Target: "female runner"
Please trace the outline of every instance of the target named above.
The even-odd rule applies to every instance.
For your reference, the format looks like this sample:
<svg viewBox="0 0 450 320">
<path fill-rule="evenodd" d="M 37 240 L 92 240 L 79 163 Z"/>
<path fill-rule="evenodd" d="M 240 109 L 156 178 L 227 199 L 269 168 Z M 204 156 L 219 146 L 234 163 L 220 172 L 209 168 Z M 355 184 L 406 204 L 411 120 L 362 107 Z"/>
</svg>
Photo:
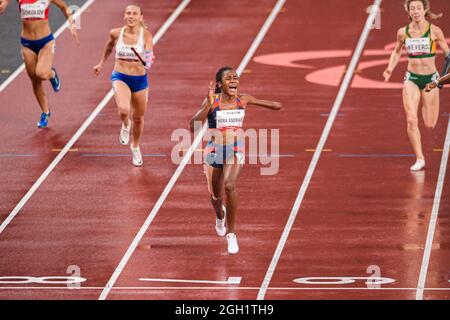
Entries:
<svg viewBox="0 0 450 320">
<path fill-rule="evenodd" d="M 58 92 L 61 88 L 61 83 L 53 64 L 55 45 L 55 39 L 51 31 L 48 19 L 49 7 L 51 3 L 55 4 L 62 12 L 69 22 L 71 32 L 78 45 L 79 43 L 76 25 L 73 20 L 71 11 L 64 0 L 18 0 L 19 7 L 22 21 L 21 44 L 22 54 L 28 75 L 32 83 L 33 91 L 42 111 L 40 119 L 37 125 L 40 129 L 48 126 L 48 121 L 51 114 L 42 82 L 50 79 L 54 92 Z M 0 0 L 0 13 L 3 13 L 11 0 Z"/>
<path fill-rule="evenodd" d="M 143 18 L 143 10 L 138 6 L 134 5 L 130 5 L 126 7 L 124 19 L 126 25 L 120 28 L 112 29 L 99 64 L 93 67 L 94 72 L 98 76 L 105 62 L 111 53 L 114 47 L 116 51 L 116 60 L 114 70 L 111 77 L 116 102 L 120 118 L 122 122 L 119 138 L 120 143 L 124 145 L 128 145 L 131 126 L 132 128 L 132 141 L 130 146 L 132 153 L 132 163 L 136 166 L 143 166 L 143 158 L 139 147 L 144 127 L 144 115 L 147 108 L 148 98 L 148 87 L 149 87 L 146 70 L 150 69 L 154 59 L 153 52 L 153 41 L 152 34 L 146 29 Z M 138 55 L 132 50 L 134 49 Z M 144 60 L 142 62 L 139 57 Z"/>
<path fill-rule="evenodd" d="M 210 132 L 212 136 L 205 149 L 205 169 L 211 201 L 216 214 L 216 231 L 219 236 L 226 236 L 229 254 L 236 254 L 239 250 L 235 229 L 235 224 L 237 209 L 237 200 L 236 183 L 244 162 L 243 138 L 241 129 L 247 105 L 253 105 L 263 107 L 273 110 L 280 110 L 282 105 L 278 102 L 260 100 L 246 94 L 238 94 L 239 77 L 234 69 L 227 67 L 223 67 L 216 73 L 216 86 L 214 91 L 211 81 L 209 87 L 208 96 L 204 101 L 201 108 L 192 119 L 190 125 L 193 132 L 196 122 L 202 123 L 207 119 Z M 225 206 L 222 205 L 222 187 L 224 187 L 226 196 Z"/>
<path fill-rule="evenodd" d="M 448 57 L 450 50 L 447 44 L 443 33 L 441 29 L 426 19 L 438 19 L 441 15 L 433 14 L 430 10 L 430 0 L 406 0 L 404 6 L 409 15 L 410 23 L 405 27 L 398 30 L 396 45 L 391 55 L 389 65 L 383 74 L 385 81 L 389 81 L 393 71 L 397 64 L 401 55 L 402 46 L 405 46 L 408 56 L 408 70 L 405 77 L 403 92 L 403 102 L 407 120 L 407 133 L 411 144 L 416 156 L 416 162 L 409 170 L 416 171 L 422 170 L 425 166 L 425 158 L 422 150 L 421 139 L 421 135 L 419 130 L 418 111 L 421 98 L 423 103 L 422 110 L 422 115 L 426 129 L 427 128 L 433 129 L 437 122 L 439 114 L 439 90 L 427 92 L 424 90 L 427 83 L 429 83 L 439 78 L 435 63 L 436 43 L 443 49 L 445 56 Z"/>
</svg>

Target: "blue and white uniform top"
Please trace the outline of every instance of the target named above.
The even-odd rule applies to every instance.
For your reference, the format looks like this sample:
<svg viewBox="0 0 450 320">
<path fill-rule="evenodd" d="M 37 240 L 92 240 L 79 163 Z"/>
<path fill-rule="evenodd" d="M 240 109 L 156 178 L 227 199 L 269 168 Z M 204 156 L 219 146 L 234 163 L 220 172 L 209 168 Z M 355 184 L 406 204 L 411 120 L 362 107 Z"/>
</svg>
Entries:
<svg viewBox="0 0 450 320">
<path fill-rule="evenodd" d="M 227 109 L 225 110 L 220 108 L 220 96 L 216 95 L 213 102 L 212 111 L 208 115 L 208 125 L 209 129 L 217 129 L 221 131 L 232 130 L 236 130 L 242 127 L 245 116 L 245 108 L 239 98 L 237 98 L 237 109 Z"/>
<path fill-rule="evenodd" d="M 144 55 L 145 49 L 144 28 L 141 26 L 140 33 L 138 39 L 138 43 L 135 45 L 129 45 L 125 44 L 123 40 L 124 32 L 126 27 L 122 27 L 119 37 L 116 44 L 116 59 L 119 59 L 133 61 L 139 61 L 139 59 L 136 55 L 131 49 L 133 47 L 138 53 L 141 57 Z"/>
</svg>

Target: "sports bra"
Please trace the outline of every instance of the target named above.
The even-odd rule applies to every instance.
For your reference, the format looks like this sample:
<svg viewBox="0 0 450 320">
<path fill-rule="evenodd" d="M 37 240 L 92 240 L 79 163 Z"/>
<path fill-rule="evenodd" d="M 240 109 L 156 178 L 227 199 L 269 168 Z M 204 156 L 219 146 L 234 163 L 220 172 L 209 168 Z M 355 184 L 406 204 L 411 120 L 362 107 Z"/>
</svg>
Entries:
<svg viewBox="0 0 450 320">
<path fill-rule="evenodd" d="M 50 0 L 18 0 L 21 17 L 22 20 L 48 20 L 48 16 L 49 10 Z"/>
<path fill-rule="evenodd" d="M 409 30 L 409 25 L 406 26 L 406 35 L 407 37 L 404 42 L 409 59 L 410 58 L 416 58 L 420 59 L 423 58 L 434 57 L 436 53 L 436 46 L 435 42 L 431 39 L 431 22 L 428 29 L 423 36 L 418 38 L 414 38 L 410 35 Z"/>
<path fill-rule="evenodd" d="M 220 96 L 216 94 L 213 105 L 212 110 L 208 115 L 208 127 L 211 129 L 217 129 L 221 131 L 228 130 L 236 130 L 242 127 L 243 122 L 245 115 L 245 109 L 242 105 L 241 99 L 237 98 L 237 109 L 220 110 Z"/>
<path fill-rule="evenodd" d="M 144 31 L 144 27 L 141 27 L 137 45 L 129 45 L 125 44 L 123 40 L 124 33 L 126 26 L 121 29 L 120 35 L 116 44 L 116 59 L 121 59 L 135 61 L 139 61 L 139 59 L 131 49 L 133 46 L 142 58 L 143 57 L 145 49 Z"/>
</svg>

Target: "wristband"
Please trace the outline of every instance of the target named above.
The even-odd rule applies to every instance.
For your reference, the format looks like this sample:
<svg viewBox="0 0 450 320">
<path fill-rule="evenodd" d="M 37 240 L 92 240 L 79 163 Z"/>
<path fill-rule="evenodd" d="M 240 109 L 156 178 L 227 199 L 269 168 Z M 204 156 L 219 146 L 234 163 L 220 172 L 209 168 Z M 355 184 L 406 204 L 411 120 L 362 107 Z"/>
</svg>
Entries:
<svg viewBox="0 0 450 320">
<path fill-rule="evenodd" d="M 150 69 L 154 61 L 155 57 L 152 50 L 146 50 L 144 53 L 143 60 L 145 61 L 146 65 L 145 64 L 145 69 Z"/>
</svg>

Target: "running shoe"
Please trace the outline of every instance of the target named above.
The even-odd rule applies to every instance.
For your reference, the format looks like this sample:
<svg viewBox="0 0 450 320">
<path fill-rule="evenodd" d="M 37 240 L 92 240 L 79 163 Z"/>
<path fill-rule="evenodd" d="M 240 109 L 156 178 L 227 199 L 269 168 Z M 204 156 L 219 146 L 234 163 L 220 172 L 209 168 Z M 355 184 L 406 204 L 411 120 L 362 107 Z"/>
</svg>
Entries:
<svg viewBox="0 0 450 320">
<path fill-rule="evenodd" d="M 425 160 L 421 159 L 420 159 L 418 160 L 417 160 L 415 164 L 412 166 L 411 166 L 410 170 L 413 171 L 419 171 L 425 168 Z"/>
<path fill-rule="evenodd" d="M 41 115 L 39 122 L 37 124 L 38 128 L 46 128 L 48 126 L 48 122 L 51 115 L 51 114 L 50 110 L 49 113 L 42 112 Z"/>
<path fill-rule="evenodd" d="M 139 167 L 143 165 L 143 160 L 141 152 L 139 147 L 135 148 L 134 149 L 131 145 L 130 147 L 132 152 L 132 159 L 133 165 Z"/>
<path fill-rule="evenodd" d="M 60 91 L 61 87 L 60 79 L 59 78 L 55 68 L 52 67 L 52 69 L 54 73 L 54 77 L 50 78 L 50 81 L 52 85 L 54 92 L 56 92 Z"/>
<path fill-rule="evenodd" d="M 237 242 L 236 234 L 232 233 L 228 233 L 226 236 L 228 246 L 228 250 L 229 254 L 234 254 L 238 253 L 239 249 Z"/>
<path fill-rule="evenodd" d="M 216 216 L 216 225 L 215 227 L 217 235 L 221 237 L 226 235 L 226 208 L 224 205 L 222 206 L 224 214 L 223 219 L 218 219 Z"/>
<path fill-rule="evenodd" d="M 129 125 L 127 126 L 125 126 L 122 122 L 122 126 L 119 137 L 119 140 L 122 145 L 126 145 L 129 143 L 129 139 L 131 126 L 131 121 L 129 121 Z"/>
</svg>

